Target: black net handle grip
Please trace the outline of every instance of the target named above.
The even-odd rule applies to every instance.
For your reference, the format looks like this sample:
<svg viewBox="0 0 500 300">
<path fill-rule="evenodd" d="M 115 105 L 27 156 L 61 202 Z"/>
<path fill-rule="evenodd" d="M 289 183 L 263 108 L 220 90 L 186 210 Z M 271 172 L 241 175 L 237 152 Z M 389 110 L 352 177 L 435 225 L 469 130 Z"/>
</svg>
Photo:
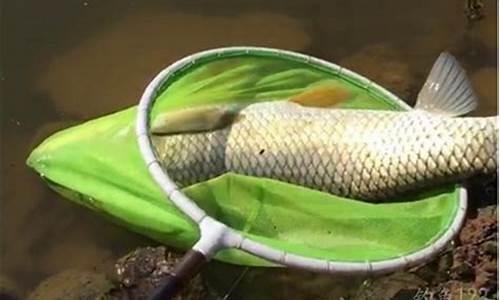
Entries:
<svg viewBox="0 0 500 300">
<path fill-rule="evenodd" d="M 190 249 L 175 267 L 171 274 L 166 279 L 160 287 L 155 290 L 148 300 L 167 300 L 171 299 L 182 289 L 183 285 L 192 279 L 208 261 L 204 254 L 198 251 Z"/>
</svg>

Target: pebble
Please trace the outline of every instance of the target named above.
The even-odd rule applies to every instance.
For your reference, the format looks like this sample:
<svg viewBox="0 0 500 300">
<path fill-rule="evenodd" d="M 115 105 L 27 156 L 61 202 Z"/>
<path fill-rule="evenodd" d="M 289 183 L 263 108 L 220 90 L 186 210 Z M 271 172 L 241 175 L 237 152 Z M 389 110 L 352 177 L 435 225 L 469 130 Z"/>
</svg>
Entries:
<svg viewBox="0 0 500 300">
<path fill-rule="evenodd" d="M 146 300 L 154 290 L 160 287 L 165 279 L 172 271 L 175 265 L 178 263 L 182 256 L 171 252 L 167 252 L 165 247 L 162 246 L 158 247 L 151 247 L 139 248 L 118 260 L 115 267 L 118 280 L 124 293 L 134 300 Z M 207 299 L 209 294 L 201 279 L 200 275 L 196 275 L 174 298 L 176 300 L 192 300 Z"/>
<path fill-rule="evenodd" d="M 498 252 L 498 242 L 496 241 L 488 241 L 484 243 L 483 244 L 482 246 L 486 253 L 490 255 L 496 256 Z"/>
</svg>

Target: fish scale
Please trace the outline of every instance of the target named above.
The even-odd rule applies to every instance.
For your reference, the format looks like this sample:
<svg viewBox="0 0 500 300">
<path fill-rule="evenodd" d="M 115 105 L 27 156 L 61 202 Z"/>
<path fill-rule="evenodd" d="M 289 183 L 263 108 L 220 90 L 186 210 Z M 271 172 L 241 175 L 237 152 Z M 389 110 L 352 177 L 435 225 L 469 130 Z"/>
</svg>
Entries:
<svg viewBox="0 0 500 300">
<path fill-rule="evenodd" d="M 464 70 L 450 54 L 442 53 L 435 62 L 424 85 L 419 93 L 414 110 L 405 112 L 317 108 L 318 104 L 332 106 L 343 95 L 349 95 L 348 91 L 339 92 L 339 85 L 314 87 L 288 100 L 252 104 L 243 108 L 239 107 L 237 115 L 230 107 L 221 108 L 205 107 L 176 111 L 156 120 L 153 128 L 154 142 L 164 167 L 181 186 L 186 186 L 212 178 L 227 172 L 271 178 L 347 197 L 371 200 L 387 199 L 406 192 L 447 182 L 455 182 L 477 174 L 491 174 L 497 171 L 497 151 L 498 132 L 497 117 L 481 118 L 456 118 L 472 111 L 477 105 L 477 98 Z"/>
<path fill-rule="evenodd" d="M 240 111 L 241 118 L 229 127 L 207 132 L 178 134 L 154 137 L 153 141 L 164 167 L 179 185 L 186 186 L 212 178 L 228 172 L 275 179 L 351 198 L 371 200 L 387 199 L 408 191 L 445 182 L 458 180 L 482 173 L 487 174 L 497 171 L 497 118 L 453 118 L 416 110 L 407 112 L 311 108 L 284 101 L 271 102 L 252 104 Z"/>
</svg>

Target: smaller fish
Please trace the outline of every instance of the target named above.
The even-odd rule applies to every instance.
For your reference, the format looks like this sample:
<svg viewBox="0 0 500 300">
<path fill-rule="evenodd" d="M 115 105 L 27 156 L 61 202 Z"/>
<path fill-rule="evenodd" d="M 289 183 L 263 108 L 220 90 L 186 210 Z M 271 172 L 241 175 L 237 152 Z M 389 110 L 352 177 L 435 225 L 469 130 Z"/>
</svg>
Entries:
<svg viewBox="0 0 500 300">
<path fill-rule="evenodd" d="M 352 95 L 338 83 L 321 86 L 289 99 L 246 105 L 233 105 L 201 107 L 171 111 L 159 116 L 152 124 L 153 140 L 164 167 L 178 184 L 186 186 L 230 172 L 279 180 L 351 198 L 370 200 L 386 200 L 408 192 L 448 182 L 456 182 L 478 174 L 494 174 L 498 168 L 498 117 L 458 118 L 476 108 L 477 100 L 465 72 L 451 55 L 443 53 L 436 61 L 418 97 L 415 109 L 410 111 L 392 111 L 349 109 L 338 108 L 337 104 L 349 99 Z"/>
</svg>

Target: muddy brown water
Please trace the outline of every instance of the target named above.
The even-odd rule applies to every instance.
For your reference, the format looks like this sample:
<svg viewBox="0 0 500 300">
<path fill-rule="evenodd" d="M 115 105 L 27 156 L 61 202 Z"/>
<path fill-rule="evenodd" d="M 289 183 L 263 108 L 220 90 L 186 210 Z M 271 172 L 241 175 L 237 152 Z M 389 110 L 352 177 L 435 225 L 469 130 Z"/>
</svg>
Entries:
<svg viewBox="0 0 500 300">
<path fill-rule="evenodd" d="M 110 223 L 89 211 L 67 201 L 47 188 L 34 172 L 26 167 L 24 161 L 33 147 L 54 131 L 136 104 L 145 86 L 159 70 L 183 56 L 208 48 L 236 45 L 269 46 L 302 52 L 341 64 L 381 84 L 412 104 L 435 58 L 444 50 L 452 52 L 465 67 L 480 97 L 480 103 L 475 115 L 497 115 L 497 1 L 484 0 L 483 20 L 469 23 L 464 13 L 465 1 L 458 0 L 392 1 L 318 1 L 165 1 L 161 4 L 155 1 L 58 1 L 12 0 L 1 2 L 1 74 L 2 108 L 1 175 L 1 275 L 10 278 L 23 291 L 28 291 L 42 279 L 59 271 L 70 268 L 83 268 L 109 271 L 115 260 L 135 247 L 154 243 Z"/>
</svg>

